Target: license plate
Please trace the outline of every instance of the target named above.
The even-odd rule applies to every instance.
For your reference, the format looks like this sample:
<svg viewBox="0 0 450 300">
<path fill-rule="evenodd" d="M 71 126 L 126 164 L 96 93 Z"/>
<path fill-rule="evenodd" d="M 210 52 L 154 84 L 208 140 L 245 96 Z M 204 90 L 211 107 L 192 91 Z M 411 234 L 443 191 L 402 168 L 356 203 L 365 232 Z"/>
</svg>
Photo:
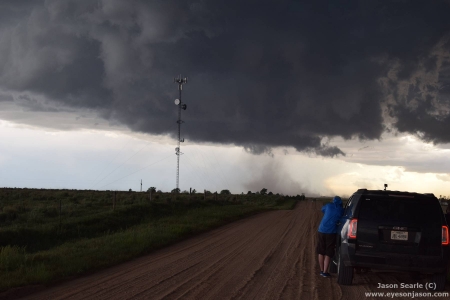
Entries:
<svg viewBox="0 0 450 300">
<path fill-rule="evenodd" d="M 408 239 L 408 232 L 406 231 L 391 231 L 391 240 L 396 240 L 407 241 Z"/>
</svg>

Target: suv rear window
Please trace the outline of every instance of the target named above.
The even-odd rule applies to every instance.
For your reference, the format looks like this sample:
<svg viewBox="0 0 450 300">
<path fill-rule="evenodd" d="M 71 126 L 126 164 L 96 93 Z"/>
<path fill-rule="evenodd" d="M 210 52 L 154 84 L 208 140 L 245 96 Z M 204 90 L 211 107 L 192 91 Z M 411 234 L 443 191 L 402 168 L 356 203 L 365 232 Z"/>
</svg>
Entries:
<svg viewBox="0 0 450 300">
<path fill-rule="evenodd" d="M 371 221 L 388 221 L 405 222 L 414 221 L 419 222 L 423 221 L 425 223 L 429 222 L 431 217 L 435 221 L 440 221 L 438 217 L 440 212 L 438 207 L 433 199 L 424 199 L 389 197 L 366 196 L 361 199 L 359 218 Z"/>
</svg>

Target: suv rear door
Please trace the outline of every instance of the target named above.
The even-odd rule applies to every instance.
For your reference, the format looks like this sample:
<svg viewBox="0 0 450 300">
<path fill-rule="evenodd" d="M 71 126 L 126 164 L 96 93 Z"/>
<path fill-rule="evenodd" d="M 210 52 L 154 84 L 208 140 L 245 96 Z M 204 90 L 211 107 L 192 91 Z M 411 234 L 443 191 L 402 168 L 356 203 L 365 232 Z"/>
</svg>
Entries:
<svg viewBox="0 0 450 300">
<path fill-rule="evenodd" d="M 441 256 L 442 220 L 437 199 L 400 195 L 363 195 L 359 201 L 356 251 L 361 254 L 365 253 L 369 254 L 381 254 L 384 252 L 391 254 L 424 255 L 429 256 Z"/>
</svg>

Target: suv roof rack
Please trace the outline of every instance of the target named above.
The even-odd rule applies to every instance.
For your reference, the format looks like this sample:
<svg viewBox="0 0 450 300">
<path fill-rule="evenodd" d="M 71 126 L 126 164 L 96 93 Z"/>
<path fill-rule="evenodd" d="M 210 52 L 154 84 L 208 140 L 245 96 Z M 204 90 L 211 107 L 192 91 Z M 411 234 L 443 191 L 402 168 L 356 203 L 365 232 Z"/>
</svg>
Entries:
<svg viewBox="0 0 450 300">
<path fill-rule="evenodd" d="M 358 189 L 357 192 L 361 192 L 367 194 L 384 194 L 384 195 L 388 194 L 398 196 L 405 195 L 413 196 L 430 197 L 434 197 L 436 196 L 432 193 L 421 193 L 411 192 L 401 191 L 381 190 L 372 190 L 362 189 Z"/>
</svg>

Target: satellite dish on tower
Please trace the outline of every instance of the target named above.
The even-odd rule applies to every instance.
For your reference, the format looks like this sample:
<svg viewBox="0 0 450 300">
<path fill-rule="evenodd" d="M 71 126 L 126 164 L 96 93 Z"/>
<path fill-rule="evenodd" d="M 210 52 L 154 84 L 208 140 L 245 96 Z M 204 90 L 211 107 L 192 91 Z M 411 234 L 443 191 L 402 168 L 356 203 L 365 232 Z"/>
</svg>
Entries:
<svg viewBox="0 0 450 300">
<path fill-rule="evenodd" d="M 179 99 L 175 99 L 174 103 L 175 101 L 175 105 L 179 105 L 181 101 Z"/>
</svg>

